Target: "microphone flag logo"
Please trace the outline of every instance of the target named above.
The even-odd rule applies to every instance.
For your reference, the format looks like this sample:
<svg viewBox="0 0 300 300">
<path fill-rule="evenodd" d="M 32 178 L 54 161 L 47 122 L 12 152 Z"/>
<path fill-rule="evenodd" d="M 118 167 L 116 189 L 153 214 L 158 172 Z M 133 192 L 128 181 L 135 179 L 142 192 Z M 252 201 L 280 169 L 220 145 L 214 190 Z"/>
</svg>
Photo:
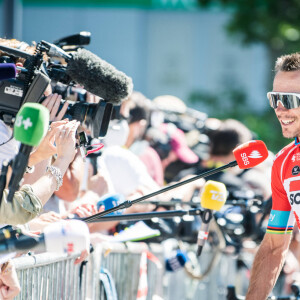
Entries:
<svg viewBox="0 0 300 300">
<path fill-rule="evenodd" d="M 225 203 L 226 202 L 227 194 L 226 186 L 223 183 L 210 180 L 208 180 L 205 184 L 202 190 L 200 198 L 201 202 L 201 206 L 206 209 L 214 210 L 219 211 Z"/>
<path fill-rule="evenodd" d="M 250 155 L 247 157 L 253 158 L 257 158 L 255 159 L 259 158 L 262 158 L 262 156 L 259 151 L 255 150 L 253 151 L 252 151 Z"/>
</svg>

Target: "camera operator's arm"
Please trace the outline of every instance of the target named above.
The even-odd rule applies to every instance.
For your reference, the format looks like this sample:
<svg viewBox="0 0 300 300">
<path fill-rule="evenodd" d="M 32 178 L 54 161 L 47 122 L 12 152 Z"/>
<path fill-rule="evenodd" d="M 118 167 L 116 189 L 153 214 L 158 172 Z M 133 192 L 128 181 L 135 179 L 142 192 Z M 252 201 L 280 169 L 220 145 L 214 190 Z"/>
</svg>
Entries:
<svg viewBox="0 0 300 300">
<path fill-rule="evenodd" d="M 75 146 L 75 133 L 80 122 L 73 121 L 60 126 L 55 138 L 57 151 L 57 159 L 52 166 L 56 169 L 58 173 L 54 174 L 50 171 L 48 172 L 31 185 L 23 185 L 19 191 L 15 193 L 12 202 L 6 202 L 6 198 L 9 190 L 4 190 L 2 201 L 0 207 L 0 222 L 3 223 L 12 225 L 19 224 L 23 224 L 31 220 L 39 214 L 43 206 L 48 200 L 55 190 L 59 187 L 61 183 L 57 174 L 60 172 L 62 177 L 76 153 Z"/>
<path fill-rule="evenodd" d="M 8 193 L 7 189 L 4 190 L 0 207 L 0 224 L 6 224 L 13 225 L 22 224 L 26 223 L 36 217 L 40 213 L 42 208 L 42 204 L 38 197 L 34 194 L 31 185 L 23 185 L 19 191 L 15 192 L 14 196 L 11 202 L 6 201 Z"/>
<path fill-rule="evenodd" d="M 77 151 L 77 153 L 74 159 L 69 166 L 63 178 L 63 184 L 61 188 L 57 191 L 56 190 L 55 195 L 63 200 L 68 201 L 72 201 L 76 200 L 78 196 L 80 191 L 80 187 L 83 177 L 84 169 L 84 165 L 82 157 L 79 151 Z"/>
<path fill-rule="evenodd" d="M 44 228 L 50 224 L 58 221 L 62 219 L 62 216 L 52 211 L 48 211 L 50 212 L 44 213 L 42 214 L 30 221 L 26 224 L 28 230 L 33 231 L 43 231 Z"/>
<path fill-rule="evenodd" d="M 50 129 L 45 136 L 39 146 L 32 151 L 29 157 L 28 163 L 28 167 L 32 168 L 33 172 L 24 174 L 24 180 L 23 184 L 31 184 L 37 180 L 43 175 L 47 165 L 49 164 L 49 160 L 52 156 L 52 155 L 56 154 L 56 148 L 54 145 L 54 140 L 55 134 L 59 131 L 58 127 L 69 122 L 65 120 L 63 121 L 59 121 L 51 123 Z M 9 168 L 6 176 L 8 185 L 12 172 L 11 168 Z"/>
<path fill-rule="evenodd" d="M 23 184 L 32 184 L 44 175 L 46 168 L 51 162 L 50 160 L 55 153 L 56 155 L 56 148 L 54 144 L 54 140 L 55 136 L 59 130 L 59 126 L 67 123 L 67 121 L 58 121 L 54 122 L 50 125 L 50 129 L 40 144 L 30 155 L 28 163 L 28 166 L 32 168 L 33 172 L 29 173 L 25 173 L 23 179 L 24 179 Z"/>
<path fill-rule="evenodd" d="M 281 270 L 285 260 L 291 238 L 291 234 L 274 234 L 266 233 L 264 238 L 255 257 L 251 273 L 250 282 L 248 292 L 246 298 L 248 300 L 255 300 L 266 299 L 274 286 L 276 282 Z"/>
<path fill-rule="evenodd" d="M 59 126 L 63 125 L 68 123 L 68 121 L 56 121 L 58 122 L 54 122 L 50 125 L 50 129 L 45 136 L 39 146 L 32 151 L 29 158 L 28 165 L 29 166 L 31 167 L 36 165 L 42 162 L 42 161 L 50 159 L 55 153 L 56 155 L 56 150 L 57 150 L 54 144 L 55 135 L 59 132 L 60 129 Z M 43 174 L 36 174 L 36 181 Z M 35 181 L 33 178 L 30 179 L 31 183 Z M 25 173 L 25 180 L 26 180 L 28 176 L 27 177 Z M 31 172 L 27 175 L 32 174 Z"/>
<path fill-rule="evenodd" d="M 51 172 L 51 171 L 48 172 L 36 182 L 32 184 L 33 191 L 36 195 L 41 201 L 43 205 L 46 203 L 56 189 L 57 190 L 61 185 L 62 183 L 58 175 L 54 174 L 57 172 L 62 176 L 64 175 L 71 161 L 73 160 L 76 153 L 75 145 L 76 141 L 75 134 L 80 122 L 72 121 L 68 123 L 60 126 L 59 125 L 59 130 L 56 134 L 55 139 L 57 155 L 57 159 L 55 161 L 52 165 L 56 171 Z"/>
</svg>

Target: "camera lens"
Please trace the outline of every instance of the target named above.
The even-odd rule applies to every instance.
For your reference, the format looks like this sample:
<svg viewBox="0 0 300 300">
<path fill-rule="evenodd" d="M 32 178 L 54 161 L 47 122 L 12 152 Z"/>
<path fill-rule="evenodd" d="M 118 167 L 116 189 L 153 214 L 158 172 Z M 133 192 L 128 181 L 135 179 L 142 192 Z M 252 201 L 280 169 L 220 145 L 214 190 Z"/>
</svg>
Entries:
<svg viewBox="0 0 300 300">
<path fill-rule="evenodd" d="M 96 104 L 94 103 L 78 102 L 74 104 L 69 104 L 67 111 L 64 117 L 71 119 L 69 120 L 75 119 L 79 121 L 82 125 L 86 125 L 87 128 L 90 129 L 92 138 L 104 137 L 106 135 L 113 108 L 113 105 L 104 101 L 100 101 L 100 102 Z M 60 107 L 61 109 L 65 101 L 62 101 Z"/>
</svg>

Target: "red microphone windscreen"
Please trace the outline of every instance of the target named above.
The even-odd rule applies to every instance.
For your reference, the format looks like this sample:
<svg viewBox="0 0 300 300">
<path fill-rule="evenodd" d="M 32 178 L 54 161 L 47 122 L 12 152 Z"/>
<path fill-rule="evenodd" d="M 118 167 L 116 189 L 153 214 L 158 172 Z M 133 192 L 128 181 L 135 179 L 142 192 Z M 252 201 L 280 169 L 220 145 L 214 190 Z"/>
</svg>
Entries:
<svg viewBox="0 0 300 300">
<path fill-rule="evenodd" d="M 243 144 L 234 149 L 233 152 L 237 162 L 240 169 L 246 169 L 251 168 L 259 164 L 265 160 L 268 156 L 268 150 L 266 146 L 263 141 L 258 140 L 254 140 Z"/>
<path fill-rule="evenodd" d="M 3 80 L 11 79 L 15 78 L 17 73 L 16 68 L 16 66 L 12 63 L 0 63 L 0 81 Z"/>
</svg>

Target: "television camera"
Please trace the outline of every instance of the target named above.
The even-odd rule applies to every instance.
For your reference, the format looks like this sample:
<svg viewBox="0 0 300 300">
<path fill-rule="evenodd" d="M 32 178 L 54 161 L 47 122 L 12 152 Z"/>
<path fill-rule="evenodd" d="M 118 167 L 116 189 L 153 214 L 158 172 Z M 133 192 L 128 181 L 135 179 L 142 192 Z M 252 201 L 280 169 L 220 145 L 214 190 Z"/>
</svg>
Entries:
<svg viewBox="0 0 300 300">
<path fill-rule="evenodd" d="M 102 98 L 98 103 L 87 103 L 84 101 L 70 103 L 66 115 L 69 119 L 75 119 L 79 121 L 89 129 L 93 138 L 104 137 L 107 131 L 113 107 L 118 104 L 132 92 L 133 87 L 131 78 L 127 76 L 108 63 L 89 51 L 79 47 L 89 42 L 89 34 L 81 34 L 63 38 L 55 42 L 55 43 L 66 48 L 70 43 L 77 42 L 81 44 L 69 48 L 78 50 L 72 52 L 68 52 L 55 45 L 45 41 L 41 41 L 36 45 L 35 54 L 30 54 L 22 50 L 0 45 L 0 50 L 5 53 L 0 59 L 1 63 L 11 63 L 17 58 L 23 58 L 25 61 L 22 67 L 17 67 L 18 73 L 15 79 L 12 79 L 0 81 L 0 119 L 9 126 L 13 126 L 17 112 L 24 103 L 31 102 L 42 102 L 44 98 L 44 94 L 50 83 L 52 86 L 59 85 L 72 86 L 81 85 L 88 91 Z"/>
</svg>

